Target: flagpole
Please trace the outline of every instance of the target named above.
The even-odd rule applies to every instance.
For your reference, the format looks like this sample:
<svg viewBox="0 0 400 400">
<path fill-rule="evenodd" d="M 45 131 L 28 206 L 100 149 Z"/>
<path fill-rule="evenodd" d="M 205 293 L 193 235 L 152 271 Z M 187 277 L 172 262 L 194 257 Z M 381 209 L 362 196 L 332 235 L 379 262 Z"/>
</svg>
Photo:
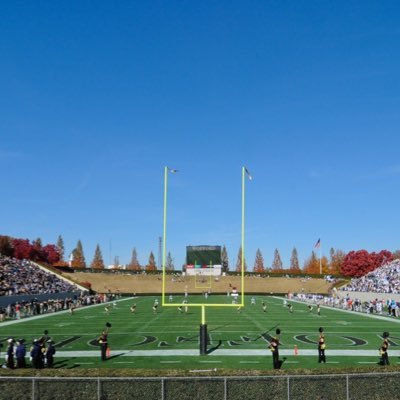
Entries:
<svg viewBox="0 0 400 400">
<path fill-rule="evenodd" d="M 320 242 L 319 249 L 319 253 L 320 269 L 320 276 L 322 273 L 322 266 L 321 251 L 321 244 Z"/>
</svg>

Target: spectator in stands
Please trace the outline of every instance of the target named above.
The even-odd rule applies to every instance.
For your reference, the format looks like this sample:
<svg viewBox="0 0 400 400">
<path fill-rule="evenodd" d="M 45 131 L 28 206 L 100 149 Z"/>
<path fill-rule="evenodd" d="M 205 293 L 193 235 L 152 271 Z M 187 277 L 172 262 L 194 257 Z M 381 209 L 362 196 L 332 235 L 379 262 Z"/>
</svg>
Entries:
<svg viewBox="0 0 400 400">
<path fill-rule="evenodd" d="M 400 260 L 398 259 L 381 266 L 383 267 L 378 268 L 364 276 L 359 278 L 353 278 L 349 284 L 341 288 L 341 290 L 346 291 L 374 292 L 379 293 L 393 293 L 395 294 L 400 293 Z"/>
<path fill-rule="evenodd" d="M 38 265 L 30 261 L 24 260 L 19 260 L 10 257 L 0 256 L 0 295 L 36 294 L 68 292 L 77 290 L 77 287 L 59 278 L 54 274 L 41 269 Z"/>
</svg>

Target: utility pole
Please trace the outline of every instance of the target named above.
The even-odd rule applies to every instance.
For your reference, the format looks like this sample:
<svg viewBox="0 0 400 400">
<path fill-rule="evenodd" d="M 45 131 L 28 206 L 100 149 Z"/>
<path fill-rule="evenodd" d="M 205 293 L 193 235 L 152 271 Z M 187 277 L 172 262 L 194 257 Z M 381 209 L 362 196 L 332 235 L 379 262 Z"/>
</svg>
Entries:
<svg viewBox="0 0 400 400">
<path fill-rule="evenodd" d="M 158 254 L 158 269 L 161 269 L 162 267 L 162 244 L 163 240 L 161 236 L 159 237 Z"/>
</svg>

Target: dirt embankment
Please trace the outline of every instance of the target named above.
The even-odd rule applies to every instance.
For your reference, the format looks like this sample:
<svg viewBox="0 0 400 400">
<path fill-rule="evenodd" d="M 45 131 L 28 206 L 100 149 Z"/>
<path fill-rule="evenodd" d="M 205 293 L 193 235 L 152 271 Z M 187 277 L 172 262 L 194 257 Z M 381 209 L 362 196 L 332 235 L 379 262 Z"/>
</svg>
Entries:
<svg viewBox="0 0 400 400">
<path fill-rule="evenodd" d="M 76 272 L 74 273 L 63 273 L 64 276 L 77 282 L 89 282 L 94 290 L 101 293 L 112 292 L 144 294 L 149 293 L 162 293 L 162 275 L 133 275 L 122 272 L 114 273 L 100 273 Z M 289 292 L 296 293 L 327 293 L 332 284 L 322 279 L 276 277 L 245 277 L 244 286 L 245 293 L 285 293 Z M 240 276 L 227 276 L 216 279 L 212 277 L 202 277 L 201 279 L 193 277 L 182 277 L 178 278 L 167 274 L 165 281 L 165 289 L 166 293 L 177 294 L 187 291 L 190 293 L 202 293 L 209 290 L 213 293 L 225 293 L 230 292 L 235 288 L 241 293 L 241 280 Z"/>
</svg>

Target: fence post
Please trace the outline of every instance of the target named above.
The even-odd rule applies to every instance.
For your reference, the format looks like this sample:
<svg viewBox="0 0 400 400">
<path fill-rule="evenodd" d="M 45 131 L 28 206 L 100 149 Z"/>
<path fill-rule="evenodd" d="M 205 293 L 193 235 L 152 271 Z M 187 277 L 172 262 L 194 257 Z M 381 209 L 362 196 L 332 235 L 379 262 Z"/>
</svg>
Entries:
<svg viewBox="0 0 400 400">
<path fill-rule="evenodd" d="M 346 399 L 349 400 L 349 376 L 350 375 L 346 374 Z"/>
<path fill-rule="evenodd" d="M 290 378 L 288 375 L 287 380 L 287 400 L 290 400 Z"/>
<path fill-rule="evenodd" d="M 224 400 L 227 400 L 227 379 L 225 376 L 224 381 Z"/>
<path fill-rule="evenodd" d="M 101 388 L 100 377 L 98 377 L 97 380 L 97 396 L 98 400 L 101 400 Z"/>
<path fill-rule="evenodd" d="M 161 400 L 164 400 L 164 378 L 161 378 Z"/>
<path fill-rule="evenodd" d="M 32 400 L 35 400 L 35 379 L 33 376 L 32 381 Z"/>
</svg>

